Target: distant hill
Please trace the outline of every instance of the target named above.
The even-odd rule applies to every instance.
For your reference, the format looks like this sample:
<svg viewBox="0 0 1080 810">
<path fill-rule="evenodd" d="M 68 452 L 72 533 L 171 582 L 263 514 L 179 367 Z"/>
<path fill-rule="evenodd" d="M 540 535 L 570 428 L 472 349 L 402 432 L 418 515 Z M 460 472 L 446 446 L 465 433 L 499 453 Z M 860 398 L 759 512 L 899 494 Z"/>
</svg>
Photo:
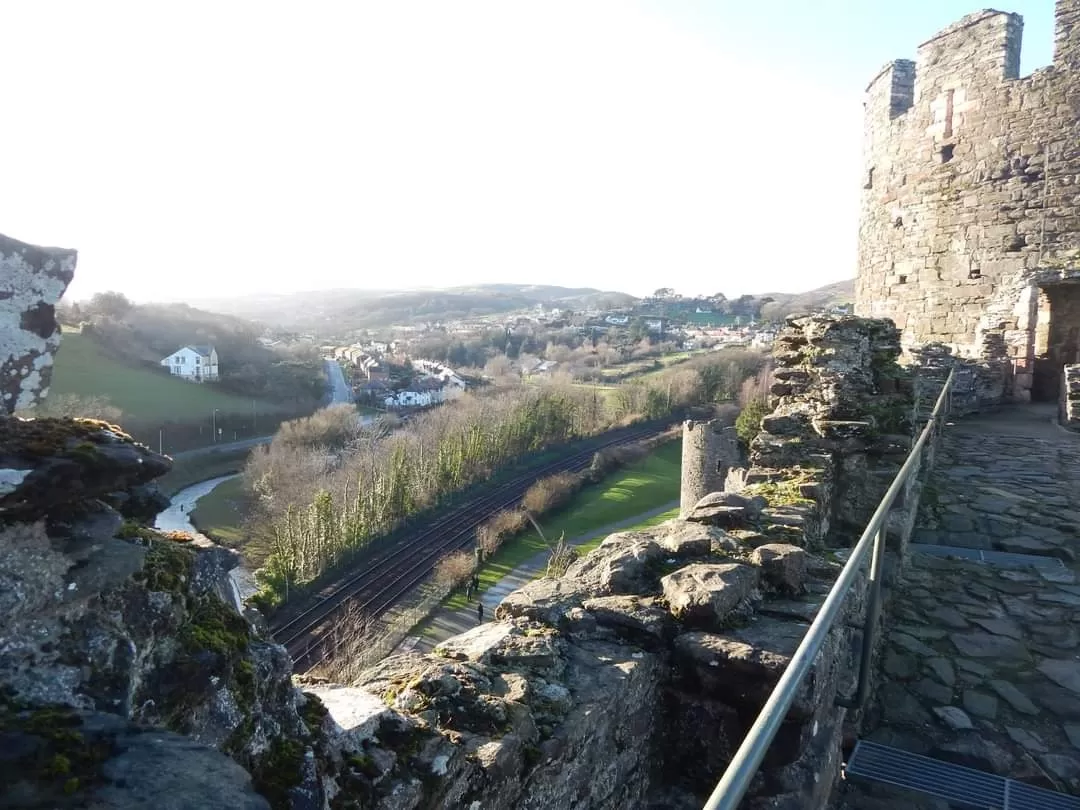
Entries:
<svg viewBox="0 0 1080 810">
<path fill-rule="evenodd" d="M 762 309 L 762 317 L 772 320 L 777 320 L 792 314 L 805 313 L 854 302 L 854 278 L 829 284 L 803 293 L 767 293 L 755 297 L 759 299 L 772 299 L 771 303 L 765 304 Z"/>
<path fill-rule="evenodd" d="M 257 320 L 268 325 L 292 331 L 314 331 L 325 336 L 358 329 L 376 329 L 390 325 L 452 320 L 470 317 L 501 314 L 542 304 L 578 310 L 593 306 L 616 308 L 632 305 L 637 299 L 624 293 L 603 291 L 591 288 L 572 288 L 544 285 L 488 284 L 432 290 L 369 290 L 347 289 L 313 291 L 281 295 L 250 296 L 232 299 L 206 299 L 195 302 L 201 308 Z"/>
</svg>

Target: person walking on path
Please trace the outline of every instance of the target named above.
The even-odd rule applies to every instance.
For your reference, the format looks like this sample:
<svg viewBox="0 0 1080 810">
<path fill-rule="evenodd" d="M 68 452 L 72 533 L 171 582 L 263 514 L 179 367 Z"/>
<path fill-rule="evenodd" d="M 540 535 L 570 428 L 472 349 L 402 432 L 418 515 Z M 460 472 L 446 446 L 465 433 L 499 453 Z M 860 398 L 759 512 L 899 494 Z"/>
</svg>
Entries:
<svg viewBox="0 0 1080 810">
<path fill-rule="evenodd" d="M 473 588 L 473 581 L 471 580 L 465 584 L 465 597 L 467 602 L 470 601 Z"/>
<path fill-rule="evenodd" d="M 484 608 L 482 602 L 478 601 L 477 609 L 478 623 L 482 623 L 484 616 Z"/>
</svg>

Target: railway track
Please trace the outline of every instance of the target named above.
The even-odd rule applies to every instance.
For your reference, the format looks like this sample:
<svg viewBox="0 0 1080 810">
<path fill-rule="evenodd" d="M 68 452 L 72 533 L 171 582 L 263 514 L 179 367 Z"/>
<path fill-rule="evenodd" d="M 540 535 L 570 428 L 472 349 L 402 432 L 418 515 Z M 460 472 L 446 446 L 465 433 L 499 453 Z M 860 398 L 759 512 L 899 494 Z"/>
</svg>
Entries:
<svg viewBox="0 0 1080 810">
<path fill-rule="evenodd" d="M 333 655 L 336 646 L 329 635 L 335 618 L 347 605 L 355 607 L 365 618 L 378 618 L 430 575 L 437 561 L 447 553 L 473 547 L 476 528 L 499 511 L 517 505 L 528 488 L 538 479 L 559 472 L 579 472 L 588 468 L 596 451 L 635 442 L 663 431 L 667 426 L 651 425 L 624 429 L 602 442 L 590 442 L 587 447 L 527 472 L 481 496 L 451 509 L 425 526 L 406 535 L 374 556 L 360 561 L 356 570 L 309 598 L 307 606 L 290 617 L 285 617 L 270 626 L 275 639 L 286 647 L 294 661 L 294 671 L 302 673 Z"/>
</svg>

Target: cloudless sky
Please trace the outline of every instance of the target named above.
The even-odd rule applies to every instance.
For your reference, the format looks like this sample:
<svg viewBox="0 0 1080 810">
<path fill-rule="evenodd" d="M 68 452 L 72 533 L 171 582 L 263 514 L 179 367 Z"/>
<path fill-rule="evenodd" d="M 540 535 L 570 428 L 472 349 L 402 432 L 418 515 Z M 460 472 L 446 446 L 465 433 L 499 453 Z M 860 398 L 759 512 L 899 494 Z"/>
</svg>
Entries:
<svg viewBox="0 0 1080 810">
<path fill-rule="evenodd" d="M 975 0 L 738 0 L 452 0 L 227 1 L 7 0 L 0 8 L 0 70 L 5 95 L 0 120 L 0 232 L 25 241 L 78 248 L 80 256 L 72 297 L 115 288 L 138 300 L 177 300 L 340 287 L 394 288 L 504 282 L 589 286 L 641 294 L 666 285 L 686 293 L 800 291 L 854 275 L 864 86 L 890 58 L 913 58 L 918 44 L 979 5 Z M 1016 0 L 1002 8 L 1025 15 L 1023 74 L 1052 60 L 1052 0 Z"/>
</svg>

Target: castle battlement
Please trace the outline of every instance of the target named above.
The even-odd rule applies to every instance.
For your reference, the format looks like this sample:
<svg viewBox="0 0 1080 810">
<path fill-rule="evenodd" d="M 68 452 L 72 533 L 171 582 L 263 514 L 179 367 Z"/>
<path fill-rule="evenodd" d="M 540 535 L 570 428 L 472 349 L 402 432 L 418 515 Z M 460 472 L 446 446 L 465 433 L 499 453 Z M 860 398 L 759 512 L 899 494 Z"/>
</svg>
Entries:
<svg viewBox="0 0 1080 810">
<path fill-rule="evenodd" d="M 1080 46 L 1080 0 L 1057 1 L 1054 65 L 1023 78 L 1019 76 L 1023 21 L 1019 15 L 990 9 L 969 14 L 919 45 L 915 60 L 899 59 L 887 63 L 866 86 L 862 192 L 856 310 L 862 316 L 892 318 L 901 330 L 905 346 L 941 341 L 963 356 L 979 356 L 1003 343 L 1015 367 L 1018 398 L 1053 384 L 1036 380 L 1038 366 L 1045 361 L 1048 374 L 1061 357 L 1080 352 L 1069 347 L 1073 291 L 1080 297 L 1080 285 L 1063 287 L 1080 267 Z"/>
</svg>

